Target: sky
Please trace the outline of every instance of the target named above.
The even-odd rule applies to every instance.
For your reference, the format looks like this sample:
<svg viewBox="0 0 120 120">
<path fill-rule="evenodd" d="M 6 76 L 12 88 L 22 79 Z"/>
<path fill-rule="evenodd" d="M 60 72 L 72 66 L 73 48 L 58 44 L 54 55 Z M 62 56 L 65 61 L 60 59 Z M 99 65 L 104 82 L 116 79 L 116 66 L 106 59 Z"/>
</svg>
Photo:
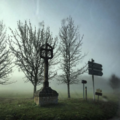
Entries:
<svg viewBox="0 0 120 120">
<path fill-rule="evenodd" d="M 61 25 L 61 20 L 70 16 L 74 19 L 75 26 L 79 26 L 79 30 L 81 37 L 84 33 L 84 37 L 82 41 L 82 54 L 88 53 L 84 59 L 80 61 L 76 68 L 81 68 L 89 61 L 93 58 L 96 63 L 102 64 L 103 72 L 103 76 L 95 76 L 95 89 L 99 88 L 103 90 L 103 92 L 110 92 L 112 90 L 108 84 L 108 80 L 113 73 L 120 78 L 120 54 L 119 56 L 120 50 L 120 13 L 119 15 L 120 9 L 120 0 L 0 0 L 0 20 L 2 20 L 6 26 L 8 34 L 11 34 L 9 27 L 13 30 L 17 29 L 17 21 L 21 21 L 23 24 L 26 20 L 31 22 L 33 28 L 39 26 L 39 22 L 45 21 L 45 28 L 49 26 L 52 33 L 54 37 L 58 36 Z M 31 83 L 24 83 L 25 77 L 22 71 L 19 72 L 17 68 L 14 68 L 14 72 L 10 76 L 10 81 L 18 80 L 15 84 L 5 85 L 0 85 L 0 91 L 16 91 L 31 92 L 33 91 L 33 87 Z M 58 92 L 62 91 L 67 93 L 67 85 L 58 85 L 56 80 L 52 80 L 54 81 L 50 81 L 50 86 Z M 85 73 L 79 77 L 80 80 L 85 79 L 88 83 L 87 82 L 88 91 L 92 93 L 92 76 L 87 73 Z M 78 92 L 82 92 L 82 83 L 75 85 L 71 85 L 71 92 L 77 91 Z M 58 75 L 60 75 L 62 71 L 57 71 Z M 41 85 L 36 88 L 40 89 L 42 85 Z"/>
</svg>

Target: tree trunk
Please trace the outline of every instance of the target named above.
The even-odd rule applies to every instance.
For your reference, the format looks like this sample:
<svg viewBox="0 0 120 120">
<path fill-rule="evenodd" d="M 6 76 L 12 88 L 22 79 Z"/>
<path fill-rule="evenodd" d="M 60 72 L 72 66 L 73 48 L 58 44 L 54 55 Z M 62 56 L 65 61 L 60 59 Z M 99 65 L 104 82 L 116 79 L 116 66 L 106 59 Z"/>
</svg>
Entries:
<svg viewBox="0 0 120 120">
<path fill-rule="evenodd" d="M 34 94 L 36 91 L 36 85 L 34 85 L 33 96 L 34 99 Z"/>
<path fill-rule="evenodd" d="M 68 98 L 70 98 L 70 87 L 69 83 L 67 84 L 68 90 Z"/>
</svg>

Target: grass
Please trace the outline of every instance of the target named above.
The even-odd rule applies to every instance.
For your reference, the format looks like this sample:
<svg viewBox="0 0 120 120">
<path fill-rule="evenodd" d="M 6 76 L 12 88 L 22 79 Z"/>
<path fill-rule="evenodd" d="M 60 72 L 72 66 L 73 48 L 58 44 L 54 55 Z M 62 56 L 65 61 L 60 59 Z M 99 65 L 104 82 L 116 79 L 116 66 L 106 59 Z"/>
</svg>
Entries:
<svg viewBox="0 0 120 120">
<path fill-rule="evenodd" d="M 108 120 L 114 116 L 115 116 L 118 108 L 118 106 L 117 102 L 113 96 L 111 97 L 112 99 L 107 102 L 99 101 L 98 103 L 97 101 L 93 102 L 92 97 L 92 96 L 86 101 L 82 99 L 75 97 L 73 99 L 73 97 L 69 99 L 65 98 L 65 95 L 60 93 L 61 98 L 59 98 L 58 103 L 58 105 L 49 105 L 44 107 L 40 107 L 38 106 L 34 103 L 32 98 L 25 98 L 27 97 L 23 95 L 23 97 L 19 94 L 14 97 L 12 95 L 8 96 L 7 94 L 6 98 L 4 93 L 3 97 L 1 94 L 0 103 L 0 120 Z M 78 96 L 77 92 L 76 94 L 75 92 L 76 96 Z M 72 94 L 71 96 L 73 96 Z M 11 96 L 13 97 L 10 97 Z"/>
</svg>

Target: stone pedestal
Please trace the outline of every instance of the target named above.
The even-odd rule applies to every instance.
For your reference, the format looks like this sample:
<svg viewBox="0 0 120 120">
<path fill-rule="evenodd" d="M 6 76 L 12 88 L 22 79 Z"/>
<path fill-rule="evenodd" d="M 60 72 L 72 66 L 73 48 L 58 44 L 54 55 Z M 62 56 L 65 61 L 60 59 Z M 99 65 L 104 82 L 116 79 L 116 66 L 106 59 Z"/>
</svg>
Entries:
<svg viewBox="0 0 120 120">
<path fill-rule="evenodd" d="M 57 104 L 58 102 L 58 93 L 54 90 L 53 90 L 49 87 L 42 87 L 40 90 L 36 91 L 35 95 L 34 93 L 34 102 L 38 105 L 42 106 L 50 104 Z"/>
</svg>

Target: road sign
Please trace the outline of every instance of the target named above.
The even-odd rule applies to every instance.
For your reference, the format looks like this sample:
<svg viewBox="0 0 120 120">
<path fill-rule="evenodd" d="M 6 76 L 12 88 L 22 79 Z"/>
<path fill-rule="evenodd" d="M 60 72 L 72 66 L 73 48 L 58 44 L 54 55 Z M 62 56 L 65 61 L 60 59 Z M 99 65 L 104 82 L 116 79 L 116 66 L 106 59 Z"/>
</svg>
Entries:
<svg viewBox="0 0 120 120">
<path fill-rule="evenodd" d="M 86 80 L 82 80 L 81 83 L 86 84 L 88 82 Z"/>
<path fill-rule="evenodd" d="M 97 63 L 95 63 L 88 61 L 88 65 L 89 69 L 92 69 L 93 66 L 93 69 L 100 70 L 102 70 L 102 65 Z"/>
<path fill-rule="evenodd" d="M 93 69 L 91 68 L 94 67 L 92 68 L 97 70 L 99 71 L 102 71 L 102 67 L 101 67 L 94 65 L 94 62 L 93 65 L 93 66 L 92 65 L 92 64 L 88 64 L 88 68 L 91 69 Z"/>
<path fill-rule="evenodd" d="M 102 93 L 102 90 L 100 89 L 96 89 L 96 92 Z"/>
<path fill-rule="evenodd" d="M 100 71 L 96 71 L 96 70 L 89 69 L 89 74 L 94 75 L 102 76 L 104 74 Z"/>
<path fill-rule="evenodd" d="M 94 93 L 97 95 L 102 96 L 102 93 L 96 92 Z"/>
<path fill-rule="evenodd" d="M 97 63 L 94 63 L 90 61 L 88 61 L 88 64 L 94 64 L 95 66 L 102 67 L 102 65 Z"/>
</svg>

